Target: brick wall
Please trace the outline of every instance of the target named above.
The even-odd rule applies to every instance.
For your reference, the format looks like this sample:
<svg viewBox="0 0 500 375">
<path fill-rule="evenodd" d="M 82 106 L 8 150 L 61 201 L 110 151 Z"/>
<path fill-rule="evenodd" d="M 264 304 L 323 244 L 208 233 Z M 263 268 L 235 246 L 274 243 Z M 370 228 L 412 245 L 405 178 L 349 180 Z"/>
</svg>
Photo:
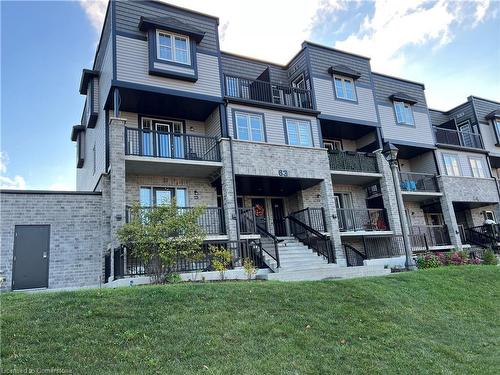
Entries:
<svg viewBox="0 0 500 375">
<path fill-rule="evenodd" d="M 102 196 L 97 193 L 23 193 L 12 193 L 2 192 L 0 196 L 1 202 L 1 264 L 0 268 L 6 276 L 6 287 L 10 288 L 12 281 L 12 267 L 15 225 L 50 225 L 49 276 L 49 288 L 76 287 L 98 285 L 102 274 L 102 255 L 104 251 L 102 236 Z"/>
</svg>

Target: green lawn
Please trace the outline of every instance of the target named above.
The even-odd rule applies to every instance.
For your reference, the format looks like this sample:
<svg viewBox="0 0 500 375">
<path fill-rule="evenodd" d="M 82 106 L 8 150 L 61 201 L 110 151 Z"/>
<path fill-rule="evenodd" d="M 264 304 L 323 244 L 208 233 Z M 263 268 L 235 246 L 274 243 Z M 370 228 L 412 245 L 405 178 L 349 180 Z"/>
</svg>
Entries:
<svg viewBox="0 0 500 375">
<path fill-rule="evenodd" d="M 500 268 L 491 266 L 465 266 L 395 274 L 387 277 L 298 283 L 258 282 L 235 282 L 134 287 L 129 288 L 34 294 L 8 293 L 1 296 L 1 354 L 3 371 L 54 368 L 85 374 L 155 373 L 170 374 L 200 373 L 205 374 L 423 374 L 430 373 L 453 374 L 500 374 Z"/>
</svg>

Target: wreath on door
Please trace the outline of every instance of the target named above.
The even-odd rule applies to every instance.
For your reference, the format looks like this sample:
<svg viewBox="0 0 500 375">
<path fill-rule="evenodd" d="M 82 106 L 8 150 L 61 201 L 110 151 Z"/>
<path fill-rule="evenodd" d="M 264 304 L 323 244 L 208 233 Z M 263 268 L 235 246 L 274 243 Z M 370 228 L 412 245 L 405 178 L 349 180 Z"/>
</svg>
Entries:
<svg viewBox="0 0 500 375">
<path fill-rule="evenodd" d="M 254 209 L 255 212 L 255 216 L 258 217 L 264 216 L 265 212 L 265 211 L 264 207 L 260 204 L 257 204 Z"/>
</svg>

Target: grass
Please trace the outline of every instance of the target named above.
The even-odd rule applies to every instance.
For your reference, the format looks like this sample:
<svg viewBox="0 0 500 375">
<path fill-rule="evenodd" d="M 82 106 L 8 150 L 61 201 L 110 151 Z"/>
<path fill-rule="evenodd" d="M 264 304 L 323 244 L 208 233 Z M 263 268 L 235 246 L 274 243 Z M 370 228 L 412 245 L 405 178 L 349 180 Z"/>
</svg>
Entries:
<svg viewBox="0 0 500 375">
<path fill-rule="evenodd" d="M 129 288 L 29 294 L 21 293 L 8 293 L 1 296 L 2 371 L 33 369 L 58 369 L 77 374 L 159 373 L 164 374 L 402 374 L 500 374 L 500 268 L 491 266 L 463 266 L 395 274 L 387 277 L 332 281 L 289 283 L 267 282 L 235 282 L 135 287 Z"/>
</svg>

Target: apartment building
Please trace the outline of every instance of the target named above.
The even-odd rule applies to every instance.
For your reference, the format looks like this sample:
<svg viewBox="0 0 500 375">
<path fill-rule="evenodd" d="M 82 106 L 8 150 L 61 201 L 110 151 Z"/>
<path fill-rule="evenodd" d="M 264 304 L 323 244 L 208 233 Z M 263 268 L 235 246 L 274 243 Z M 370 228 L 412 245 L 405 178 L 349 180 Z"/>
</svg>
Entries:
<svg viewBox="0 0 500 375">
<path fill-rule="evenodd" d="M 447 112 L 428 109 L 423 84 L 372 72 L 369 58 L 305 41 L 288 63 L 281 65 L 219 50 L 218 18 L 156 1 L 110 1 L 92 68 L 83 70 L 79 90 L 86 99 L 80 122 L 72 128 L 71 139 L 76 144 L 77 192 L 61 194 L 46 192 L 2 192 L 3 215 L 15 212 L 2 222 L 2 267 L 12 289 L 93 285 L 139 275 L 144 272 L 116 237 L 116 230 L 130 219 L 130 206 L 137 202 L 146 209 L 175 200 L 185 211 L 197 205 L 207 207 L 198 221 L 207 234 L 205 244 L 214 243 L 230 248 L 234 256 L 233 269 L 238 270 L 244 256 L 251 256 L 259 267 L 259 278 L 288 280 L 385 274 L 384 264 L 401 264 L 404 251 L 402 231 L 406 225 L 414 252 L 491 245 L 491 233 L 484 232 L 483 221 L 499 217 L 500 127 L 500 103 L 469 96 L 467 102 Z M 389 142 L 398 148 L 399 182 L 395 182 L 381 149 Z M 209 260 L 180 267 L 179 272 L 210 270 Z M 401 193 L 406 214 L 401 222 L 396 195 Z M 47 244 L 35 251 L 28 245 L 34 241 Z"/>
</svg>

